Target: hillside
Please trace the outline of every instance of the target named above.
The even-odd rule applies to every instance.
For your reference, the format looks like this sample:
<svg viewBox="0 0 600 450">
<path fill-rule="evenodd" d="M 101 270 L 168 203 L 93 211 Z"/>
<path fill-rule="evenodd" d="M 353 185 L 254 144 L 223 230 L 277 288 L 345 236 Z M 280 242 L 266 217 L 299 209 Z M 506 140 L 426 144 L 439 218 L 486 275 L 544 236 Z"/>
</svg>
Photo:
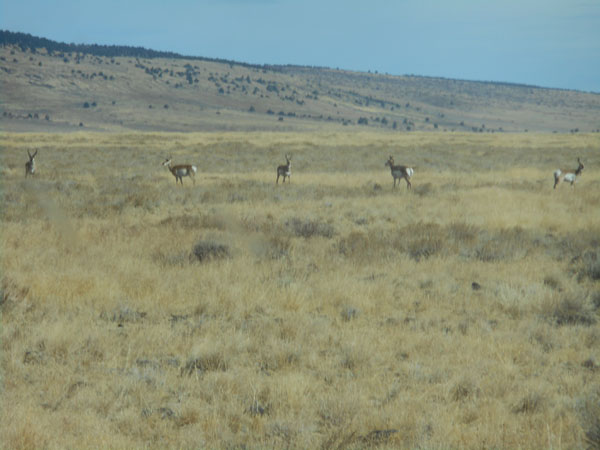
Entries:
<svg viewBox="0 0 600 450">
<path fill-rule="evenodd" d="M 125 47 L 80 46 L 58 43 L 18 33 L 2 32 L 0 51 L 0 73 L 2 109 L 0 127 L 7 131 L 65 131 L 82 129 L 104 131 L 142 130 L 163 131 L 249 131 L 258 130 L 301 131 L 339 129 L 414 131 L 524 132 L 591 132 L 600 130 L 600 94 L 500 83 L 465 81 L 414 76 L 397 76 L 322 68 L 287 66 L 256 66 L 234 62 L 185 57 L 177 54 Z"/>
</svg>

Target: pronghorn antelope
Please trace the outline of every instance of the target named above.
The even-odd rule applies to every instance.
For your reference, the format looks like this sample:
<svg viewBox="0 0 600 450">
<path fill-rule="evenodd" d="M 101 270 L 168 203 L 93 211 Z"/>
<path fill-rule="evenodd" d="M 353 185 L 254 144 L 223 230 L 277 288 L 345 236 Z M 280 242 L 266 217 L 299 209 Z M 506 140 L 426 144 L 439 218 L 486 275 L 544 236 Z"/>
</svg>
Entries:
<svg viewBox="0 0 600 450">
<path fill-rule="evenodd" d="M 283 178 L 283 183 L 285 183 L 286 176 L 288 179 L 288 183 L 292 182 L 291 181 L 291 156 L 285 155 L 285 156 L 287 163 L 286 165 L 281 165 L 277 167 L 277 175 L 276 184 L 278 184 L 279 177 L 282 176 Z"/>
<path fill-rule="evenodd" d="M 176 185 L 179 180 L 183 186 L 182 178 L 187 176 L 191 178 L 195 186 L 195 180 L 194 176 L 197 171 L 197 167 L 193 165 L 181 165 L 171 166 L 171 157 L 168 157 L 162 165 L 167 166 L 171 173 L 175 176 L 176 180 Z"/>
<path fill-rule="evenodd" d="M 29 175 L 34 175 L 35 173 L 35 158 L 38 152 L 37 149 L 32 156 L 28 149 L 27 151 L 29 156 L 29 160 L 25 165 L 25 174 L 26 178 Z"/>
<path fill-rule="evenodd" d="M 391 154 L 389 158 L 385 165 L 385 166 L 389 166 L 391 170 L 391 175 L 393 176 L 394 184 L 394 189 L 396 186 L 396 181 L 398 178 L 398 185 L 402 177 L 406 181 L 408 189 L 411 189 L 411 185 L 410 180 L 414 172 L 413 168 L 408 167 L 404 166 L 398 166 L 394 165 L 394 160 Z"/>
<path fill-rule="evenodd" d="M 561 180 L 569 183 L 572 185 L 576 181 L 576 177 L 579 176 L 584 168 L 584 165 L 581 163 L 580 158 L 577 158 L 578 166 L 576 170 L 565 170 L 557 169 L 554 173 L 554 190 L 557 185 Z"/>
</svg>

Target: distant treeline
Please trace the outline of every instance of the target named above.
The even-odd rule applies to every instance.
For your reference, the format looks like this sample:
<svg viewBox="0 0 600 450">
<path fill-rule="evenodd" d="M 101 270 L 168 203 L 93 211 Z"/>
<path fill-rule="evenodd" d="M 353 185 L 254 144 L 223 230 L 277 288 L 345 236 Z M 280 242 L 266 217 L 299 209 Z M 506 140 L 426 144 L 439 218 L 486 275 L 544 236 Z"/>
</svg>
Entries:
<svg viewBox="0 0 600 450">
<path fill-rule="evenodd" d="M 262 66 L 221 59 L 192 56 L 186 56 L 172 52 L 159 51 L 138 47 L 115 45 L 81 44 L 68 43 L 57 42 L 49 39 L 37 37 L 30 34 L 5 30 L 0 30 L 0 46 L 12 45 L 17 46 L 23 51 L 29 50 L 33 52 L 44 47 L 49 54 L 60 53 L 73 53 L 90 54 L 95 56 L 110 57 L 124 57 L 145 58 L 149 59 L 156 58 L 165 58 L 198 60 L 222 63 L 257 68 L 267 68 L 267 66 Z M 269 66 L 270 71 L 274 68 Z"/>
</svg>

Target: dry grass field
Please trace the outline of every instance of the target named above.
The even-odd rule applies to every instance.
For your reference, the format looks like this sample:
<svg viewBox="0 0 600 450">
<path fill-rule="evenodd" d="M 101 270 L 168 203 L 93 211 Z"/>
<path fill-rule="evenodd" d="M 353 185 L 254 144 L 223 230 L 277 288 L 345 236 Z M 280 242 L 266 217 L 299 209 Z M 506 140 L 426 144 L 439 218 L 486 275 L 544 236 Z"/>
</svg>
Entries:
<svg viewBox="0 0 600 450">
<path fill-rule="evenodd" d="M 524 448 L 581 449 L 600 446 L 600 135 L 549 134 L 363 133 L 143 133 L 1 134 L 0 172 L 2 183 L 2 274 L 1 319 L 2 403 L 0 439 L 6 449 L 121 448 Z M 403 183 L 393 191 L 390 170 L 383 166 L 389 155 L 415 169 L 410 192 Z M 174 162 L 198 165 L 195 185 L 186 177 L 181 188 L 161 162 L 170 154 Z M 579 156 L 587 167 L 575 185 L 552 186 L 555 167 L 575 168 Z M 275 185 L 276 171 L 285 154 L 292 154 L 292 183 Z M 25 178 L 26 150 L 38 149 L 36 176 Z"/>
</svg>

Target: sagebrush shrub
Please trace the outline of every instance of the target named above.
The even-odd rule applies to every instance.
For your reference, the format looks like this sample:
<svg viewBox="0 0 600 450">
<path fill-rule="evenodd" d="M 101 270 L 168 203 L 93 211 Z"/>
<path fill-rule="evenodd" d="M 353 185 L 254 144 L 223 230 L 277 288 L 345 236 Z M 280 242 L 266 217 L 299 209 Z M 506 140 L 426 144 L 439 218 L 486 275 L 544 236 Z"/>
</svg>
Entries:
<svg viewBox="0 0 600 450">
<path fill-rule="evenodd" d="M 286 221 L 286 226 L 294 232 L 296 236 L 307 238 L 318 236 L 329 238 L 333 237 L 335 231 L 333 227 L 328 223 L 316 220 L 293 218 Z"/>
<path fill-rule="evenodd" d="M 192 253 L 192 259 L 195 258 L 201 262 L 207 261 L 215 259 L 220 259 L 227 258 L 231 256 L 229 246 L 212 241 L 199 241 L 194 247 Z"/>
</svg>

